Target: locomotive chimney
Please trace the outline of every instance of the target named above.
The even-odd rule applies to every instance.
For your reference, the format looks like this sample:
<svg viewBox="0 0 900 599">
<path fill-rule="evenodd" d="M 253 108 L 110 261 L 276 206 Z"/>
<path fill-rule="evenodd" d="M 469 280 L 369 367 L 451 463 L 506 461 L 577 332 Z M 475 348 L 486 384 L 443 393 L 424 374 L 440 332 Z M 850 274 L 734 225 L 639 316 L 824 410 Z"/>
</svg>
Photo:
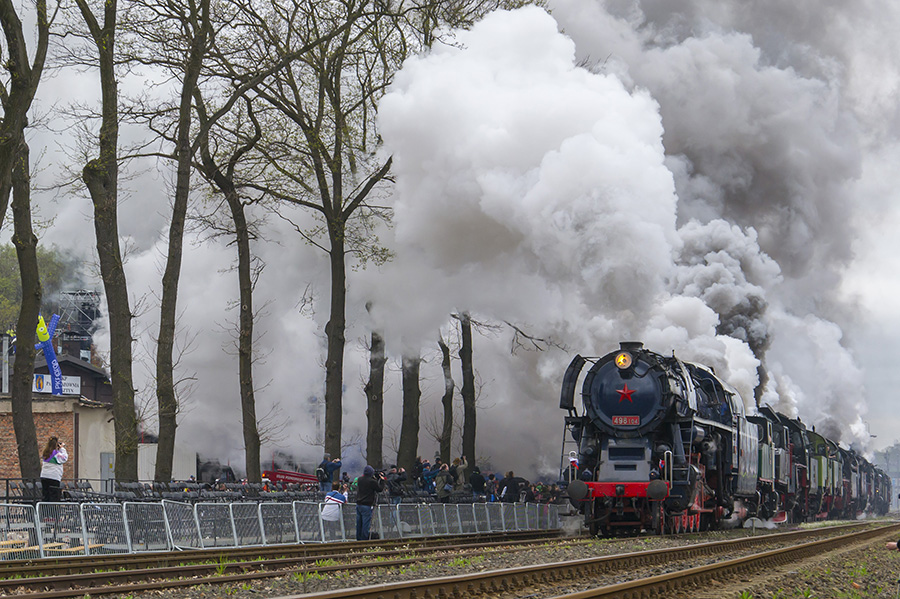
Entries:
<svg viewBox="0 0 900 599">
<path fill-rule="evenodd" d="M 620 343 L 620 349 L 625 351 L 634 352 L 640 351 L 643 347 L 643 343 L 639 341 L 624 341 Z"/>
</svg>

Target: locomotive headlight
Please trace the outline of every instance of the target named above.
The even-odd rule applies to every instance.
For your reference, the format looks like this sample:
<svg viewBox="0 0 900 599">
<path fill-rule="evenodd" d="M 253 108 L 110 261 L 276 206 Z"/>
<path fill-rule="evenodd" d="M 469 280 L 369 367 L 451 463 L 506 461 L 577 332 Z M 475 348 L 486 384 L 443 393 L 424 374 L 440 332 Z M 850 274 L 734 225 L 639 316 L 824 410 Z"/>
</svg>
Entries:
<svg viewBox="0 0 900 599">
<path fill-rule="evenodd" d="M 626 352 L 621 352 L 615 356 L 615 360 L 614 360 L 617 367 L 621 370 L 629 368 L 633 364 L 633 359 L 630 353 Z"/>
</svg>

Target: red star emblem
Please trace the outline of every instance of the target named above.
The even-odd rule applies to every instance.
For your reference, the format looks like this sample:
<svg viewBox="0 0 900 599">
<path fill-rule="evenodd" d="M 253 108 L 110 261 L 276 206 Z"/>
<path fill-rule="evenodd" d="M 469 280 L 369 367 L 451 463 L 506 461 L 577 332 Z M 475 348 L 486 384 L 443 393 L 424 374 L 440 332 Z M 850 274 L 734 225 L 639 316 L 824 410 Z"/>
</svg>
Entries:
<svg viewBox="0 0 900 599">
<path fill-rule="evenodd" d="M 631 395 L 636 391 L 633 389 L 629 389 L 626 382 L 623 389 L 617 391 L 620 395 L 619 403 L 626 399 L 630 402 L 633 403 Z"/>
</svg>

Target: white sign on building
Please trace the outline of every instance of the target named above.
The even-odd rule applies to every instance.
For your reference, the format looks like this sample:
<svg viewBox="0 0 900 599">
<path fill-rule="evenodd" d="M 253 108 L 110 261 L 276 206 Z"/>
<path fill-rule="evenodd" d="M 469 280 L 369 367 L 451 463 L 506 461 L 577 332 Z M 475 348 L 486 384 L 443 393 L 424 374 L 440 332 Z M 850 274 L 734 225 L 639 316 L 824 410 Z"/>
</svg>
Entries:
<svg viewBox="0 0 900 599">
<path fill-rule="evenodd" d="M 81 395 L 81 376 L 64 376 L 62 378 L 62 395 Z M 52 387 L 51 376 L 48 374 L 34 374 L 33 386 L 32 391 L 35 393 L 44 393 L 48 394 L 52 393 Z"/>
</svg>

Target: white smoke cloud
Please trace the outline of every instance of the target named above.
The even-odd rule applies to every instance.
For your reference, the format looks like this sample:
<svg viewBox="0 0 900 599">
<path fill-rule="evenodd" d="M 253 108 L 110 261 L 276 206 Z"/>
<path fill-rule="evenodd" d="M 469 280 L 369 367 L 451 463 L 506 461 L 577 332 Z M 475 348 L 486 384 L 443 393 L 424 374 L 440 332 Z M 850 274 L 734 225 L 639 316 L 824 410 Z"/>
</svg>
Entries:
<svg viewBox="0 0 900 599">
<path fill-rule="evenodd" d="M 773 338 L 769 362 L 775 382 L 762 398 L 781 411 L 795 414 L 808 424 L 815 425 L 820 433 L 848 444 L 865 447 L 870 440 L 864 421 L 867 411 L 865 376 L 850 353 L 842 344 L 842 333 L 837 325 L 811 315 L 798 317 L 779 312 L 773 319 L 772 326 L 780 332 Z"/>
<path fill-rule="evenodd" d="M 572 44 L 557 32 L 555 22 L 539 8 L 491 14 L 469 32 L 458 33 L 457 45 L 440 47 L 429 55 L 408 61 L 380 108 L 380 129 L 393 160 L 397 183 L 395 222 L 398 261 L 386 269 L 399 279 L 413 278 L 421 289 L 441 289 L 428 303 L 435 330 L 453 310 L 468 309 L 491 320 L 521 320 L 576 350 L 589 355 L 607 353 L 622 338 L 643 338 L 649 347 L 711 364 L 752 400 L 758 362 L 741 340 L 719 336 L 720 315 L 699 296 L 732 298 L 727 312 L 741 312 L 747 288 L 760 296 L 764 293 L 746 279 L 778 277 L 778 269 L 769 259 L 729 246 L 733 238 L 755 247 L 755 238 L 720 222 L 718 236 L 710 239 L 693 224 L 678 232 L 673 177 L 667 167 L 658 105 L 639 89 L 628 91 L 618 77 L 576 67 Z M 505 383 L 491 385 L 491 399 L 506 413 L 532 412 L 539 398 L 554 397 L 566 360 L 556 355 L 502 356 L 487 361 L 490 374 Z M 675 257 L 700 245 L 720 246 L 699 254 L 718 254 L 721 271 L 731 268 L 732 279 L 715 287 L 690 269 L 712 273 L 714 259 L 699 267 L 690 256 L 681 267 Z M 380 285 L 375 294 L 383 316 L 402 314 L 402 323 L 409 325 L 408 286 Z M 550 436 L 548 421 L 559 420 L 545 405 L 545 417 L 518 419 L 520 432 L 537 440 Z M 537 47 L 544 59 L 535 65 L 525 59 Z M 516 461 L 514 447 L 498 456 Z"/>
<path fill-rule="evenodd" d="M 833 394 L 816 393 L 817 413 L 803 402 L 816 369 L 829 368 L 827 360 L 783 352 L 778 339 L 794 329 L 782 323 L 812 318 L 811 329 L 837 327 L 830 319 L 852 325 L 854 314 L 845 309 L 835 291 L 851 258 L 859 224 L 851 197 L 862 170 L 862 140 L 878 136 L 864 135 L 859 125 L 870 120 L 884 88 L 862 91 L 859 77 L 849 75 L 848 62 L 859 63 L 860 36 L 844 42 L 839 34 L 822 34 L 839 29 L 820 7 L 815 10 L 803 3 L 761 6 L 686 0 L 677 4 L 649 1 L 585 3 L 557 0 L 551 6 L 560 25 L 576 42 L 579 56 L 592 58 L 633 86 L 647 88 L 660 105 L 668 165 L 675 177 L 678 194 L 678 217 L 685 243 L 678 258 L 680 266 L 672 291 L 700 298 L 720 316 L 717 331 L 748 342 L 773 376 L 764 389 L 763 401 L 771 400 L 808 421 L 830 421 L 833 437 L 865 446 L 868 440 L 857 422 L 865 412 L 865 395 L 849 403 Z M 830 345 L 828 359 L 840 364 L 855 364 L 851 353 L 840 338 Z M 865 12 L 842 11 L 842 18 L 859 25 Z M 856 368 L 845 373 L 858 384 Z M 746 368 L 739 370 L 746 381 L 752 380 Z"/>
<path fill-rule="evenodd" d="M 836 5 L 814 10 L 809 3 L 757 3 L 551 0 L 552 17 L 536 7 L 492 14 L 447 45 L 408 61 L 380 109 L 380 131 L 395 162 L 395 228 L 381 234 L 397 255 L 391 264 L 350 274 L 343 435 L 349 440 L 366 430 L 362 384 L 368 370 L 364 340 L 373 324 L 383 328 L 391 358 L 421 348 L 424 413 L 432 411 L 444 387 L 433 348 L 439 329 L 447 333 L 450 313 L 463 309 L 488 322 L 508 320 L 567 348 L 510 355 L 512 332 L 507 328 L 475 337 L 475 358 L 481 381 L 478 451 L 499 469 L 553 476 L 563 423 L 557 405 L 559 382 L 572 353 L 603 355 L 623 340 L 643 340 L 651 349 L 711 365 L 752 405 L 761 357 L 769 375 L 761 400 L 849 443 L 865 444 L 865 380 L 837 323 L 847 325 L 846 296 L 835 295 L 852 257 L 859 221 L 854 194 L 873 190 L 872 214 L 890 204 L 892 151 L 878 145 L 896 136 L 872 125 L 896 122 L 897 69 L 894 36 L 854 35 L 879 11 L 878 30 L 889 30 L 897 12 Z M 308 398 L 322 394 L 328 295 L 328 261 L 280 222 L 270 222 L 254 250 L 266 265 L 256 289 L 258 361 L 255 372 L 261 414 L 278 405 L 279 420 L 289 425 L 281 445 L 307 463 L 318 460 L 315 410 Z M 197 336 L 179 371 L 198 377 L 179 428 L 179 440 L 236 465 L 242 464 L 236 358 L 229 351 L 237 290 L 233 247 L 190 234 L 182 279 L 182 337 Z M 137 383 L 148 398 L 152 377 L 152 341 L 164 244 L 165 193 L 159 180 L 136 193 L 123 207 L 122 232 L 138 244 L 127 265 L 132 295 L 147 298 L 136 328 L 142 338 Z M 90 237 L 89 203 L 73 202 L 47 211 L 64 215 L 69 230 L 51 229 L 46 237 L 84 250 Z M 389 427 L 399 427 L 400 372 L 390 363 L 385 413 Z M 423 431 L 422 455 L 435 448 Z M 87 235 L 71 234 L 80 217 Z M 877 145 L 878 161 L 862 157 Z M 374 300 L 371 318 L 363 307 Z"/>
<path fill-rule="evenodd" d="M 664 167 L 657 105 L 644 93 L 629 93 L 616 78 L 575 68 L 572 42 L 557 33 L 555 22 L 541 10 L 533 9 L 491 15 L 457 39 L 464 49 L 443 45 L 427 56 L 408 61 L 380 108 L 380 125 L 397 179 L 395 222 L 399 258 L 393 269 L 427 287 L 438 285 L 445 291 L 429 304 L 435 329 L 452 309 L 466 309 L 508 319 L 545 320 L 562 301 L 570 314 L 573 301 L 589 308 L 586 315 L 620 311 L 636 317 L 645 314 L 663 287 L 660 273 L 671 267 L 671 246 L 679 240 L 674 233 L 675 199 L 671 173 Z M 527 58 L 539 46 L 541 61 Z M 381 302 L 405 300 L 405 292 L 396 298 L 384 297 Z M 533 301 L 536 295 L 553 303 Z"/>
</svg>

